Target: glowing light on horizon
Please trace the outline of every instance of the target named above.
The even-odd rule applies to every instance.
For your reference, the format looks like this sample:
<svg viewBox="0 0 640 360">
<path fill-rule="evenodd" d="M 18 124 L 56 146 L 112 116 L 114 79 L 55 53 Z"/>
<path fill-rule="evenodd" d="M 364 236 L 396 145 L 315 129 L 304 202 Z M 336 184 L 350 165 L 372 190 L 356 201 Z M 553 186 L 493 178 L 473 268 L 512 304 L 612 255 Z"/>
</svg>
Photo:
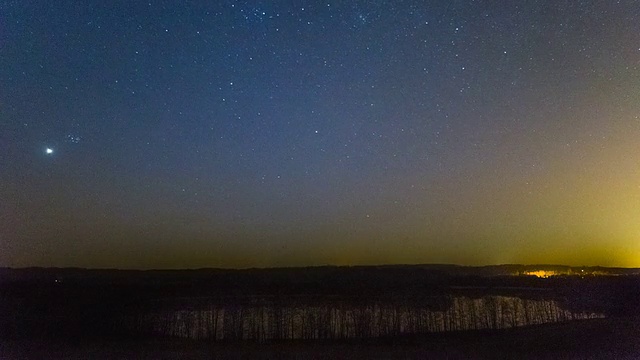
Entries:
<svg viewBox="0 0 640 360">
<path fill-rule="evenodd" d="M 535 276 L 541 278 L 549 278 L 549 277 L 558 275 L 558 273 L 554 271 L 551 271 L 539 270 L 537 271 L 531 271 L 525 272 L 525 275 L 531 276 Z"/>
</svg>

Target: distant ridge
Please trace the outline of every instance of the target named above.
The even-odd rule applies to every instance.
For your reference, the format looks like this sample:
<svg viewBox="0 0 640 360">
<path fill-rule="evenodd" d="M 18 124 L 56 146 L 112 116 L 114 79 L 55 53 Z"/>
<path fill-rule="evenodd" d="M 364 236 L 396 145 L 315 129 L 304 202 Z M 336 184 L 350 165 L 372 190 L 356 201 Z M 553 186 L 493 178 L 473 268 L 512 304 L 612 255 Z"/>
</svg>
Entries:
<svg viewBox="0 0 640 360">
<path fill-rule="evenodd" d="M 327 265 L 303 267 L 247 268 L 239 269 L 213 268 L 183 269 L 100 269 L 72 267 L 30 267 L 22 268 L 0 267 L 0 281 L 31 280 L 43 280 L 55 277 L 76 278 L 146 278 L 150 276 L 161 275 L 181 277 L 185 276 L 194 277 L 225 275 L 266 275 L 313 276 L 332 275 L 336 276 L 367 272 L 374 273 L 387 273 L 396 275 L 400 273 L 422 273 L 426 275 L 459 277 L 476 276 L 484 277 L 499 276 L 533 275 L 537 272 L 545 272 L 552 275 L 600 275 L 609 276 L 640 275 L 640 268 L 607 267 L 601 266 L 576 266 L 545 264 L 509 264 L 478 266 L 468 266 L 452 264 L 392 264 L 390 265 L 361 265 L 347 266 Z"/>
</svg>

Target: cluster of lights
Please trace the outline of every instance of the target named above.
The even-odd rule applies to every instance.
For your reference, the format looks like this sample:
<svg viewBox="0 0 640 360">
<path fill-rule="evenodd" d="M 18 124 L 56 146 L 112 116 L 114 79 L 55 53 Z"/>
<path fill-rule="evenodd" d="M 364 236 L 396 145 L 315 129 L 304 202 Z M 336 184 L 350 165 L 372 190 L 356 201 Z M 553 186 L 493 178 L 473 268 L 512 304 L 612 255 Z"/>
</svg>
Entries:
<svg viewBox="0 0 640 360">
<path fill-rule="evenodd" d="M 531 276 L 535 276 L 539 278 L 547 278 L 553 276 L 558 275 L 558 273 L 554 271 L 536 270 L 538 271 L 531 271 L 525 272 L 525 275 Z"/>
<path fill-rule="evenodd" d="M 605 273 L 594 271 L 588 272 L 590 273 L 585 273 L 584 269 L 581 269 L 578 273 L 571 270 L 567 271 L 540 270 L 532 271 L 528 271 L 524 272 L 524 275 L 531 276 L 535 276 L 539 278 L 548 278 L 554 276 L 566 275 L 575 276 L 580 276 L 584 277 L 586 275 L 606 275 Z"/>
</svg>

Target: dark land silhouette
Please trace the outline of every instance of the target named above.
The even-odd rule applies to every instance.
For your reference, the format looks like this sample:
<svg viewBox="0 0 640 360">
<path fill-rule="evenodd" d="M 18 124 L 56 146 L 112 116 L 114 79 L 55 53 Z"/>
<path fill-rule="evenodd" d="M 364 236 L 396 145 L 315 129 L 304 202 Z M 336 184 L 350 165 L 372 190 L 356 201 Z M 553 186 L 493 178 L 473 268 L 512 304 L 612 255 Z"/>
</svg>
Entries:
<svg viewBox="0 0 640 360">
<path fill-rule="evenodd" d="M 392 266 L 322 267 L 232 270 L 216 269 L 182 270 L 98 270 L 67 268 L 0 268 L 0 358 L 65 358 L 72 357 L 119 358 L 300 357 L 389 357 L 418 358 L 430 356 L 456 358 L 509 356 L 526 357 L 557 357 L 636 358 L 640 356 L 640 269 L 540 265 L 511 265 L 476 267 L 445 265 L 398 265 Z"/>
</svg>

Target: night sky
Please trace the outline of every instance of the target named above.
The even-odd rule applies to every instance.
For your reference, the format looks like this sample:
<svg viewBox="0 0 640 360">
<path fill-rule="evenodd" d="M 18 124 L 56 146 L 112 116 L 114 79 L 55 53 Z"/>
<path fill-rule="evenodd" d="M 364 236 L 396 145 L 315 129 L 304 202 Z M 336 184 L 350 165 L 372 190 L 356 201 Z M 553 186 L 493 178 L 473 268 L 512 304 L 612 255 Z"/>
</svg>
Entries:
<svg viewBox="0 0 640 360">
<path fill-rule="evenodd" d="M 0 0 L 0 266 L 64 266 L 126 268 L 252 267 L 413 263 L 451 263 L 470 265 L 513 263 L 559 263 L 573 265 L 640 266 L 640 4 L 637 0 L 605 1 L 275 1 L 61 1 Z"/>
</svg>

